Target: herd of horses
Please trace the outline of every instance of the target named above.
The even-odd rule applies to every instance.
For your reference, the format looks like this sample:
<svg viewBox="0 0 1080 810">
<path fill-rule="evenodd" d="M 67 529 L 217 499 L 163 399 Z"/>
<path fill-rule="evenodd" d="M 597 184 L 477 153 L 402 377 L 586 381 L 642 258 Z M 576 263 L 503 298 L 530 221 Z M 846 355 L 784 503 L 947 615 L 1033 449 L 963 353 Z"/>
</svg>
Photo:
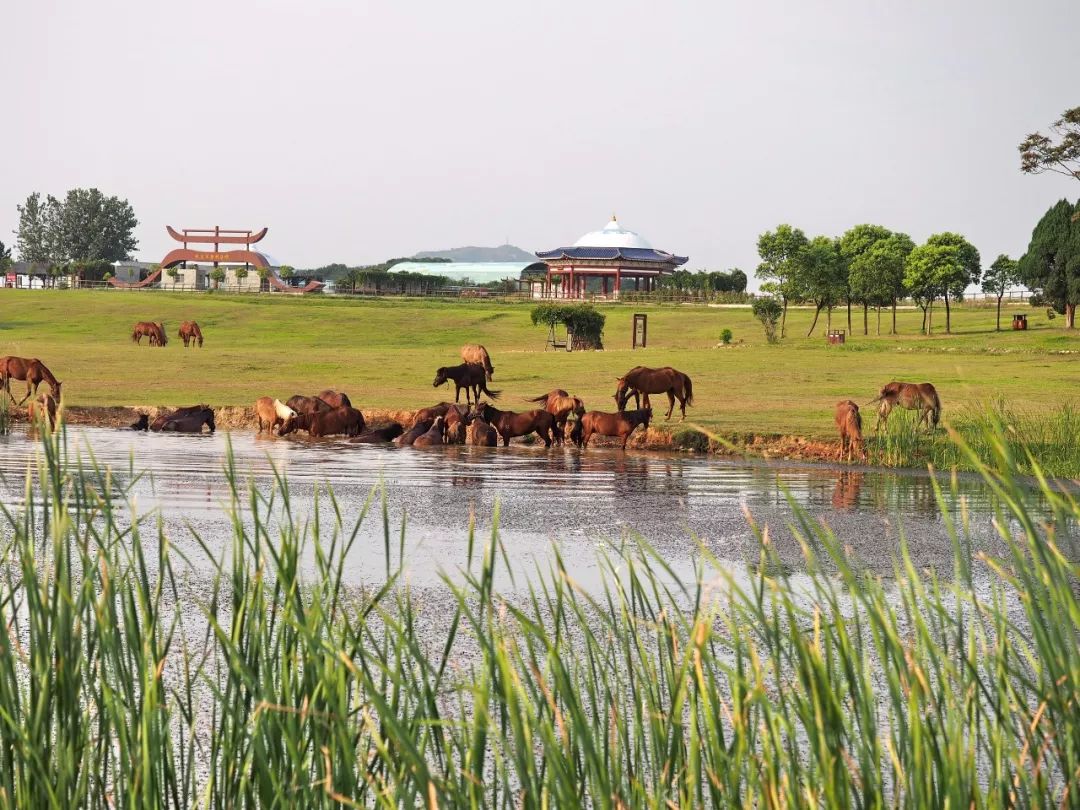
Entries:
<svg viewBox="0 0 1080 810">
<path fill-rule="evenodd" d="M 508 446 L 512 438 L 536 435 L 549 447 L 570 441 L 584 450 L 595 435 L 618 438 L 623 449 L 636 429 L 647 430 L 653 413 L 649 395 L 666 395 L 669 407 L 665 418 L 671 420 L 677 402 L 684 421 L 687 405 L 693 405 L 693 383 L 688 375 L 674 368 L 634 367 L 615 381 L 615 413 L 586 409 L 583 400 L 560 388 L 524 400 L 542 407 L 519 412 L 499 409 L 479 396 L 498 401 L 502 391 L 487 388 L 495 373 L 485 346 L 471 344 L 461 347 L 462 364 L 438 367 L 432 387 L 455 383 L 455 402 L 442 402 L 416 411 L 407 425 L 392 421 L 371 427 L 346 394 L 329 388 L 314 396 L 295 395 L 284 401 L 266 395 L 254 403 L 259 433 L 276 431 L 280 437 L 302 430 L 313 437 L 342 435 L 357 443 L 393 442 L 399 445 L 419 447 L 469 443 L 480 446 Z M 28 390 L 18 406 L 32 398 L 30 416 L 40 414 L 54 421 L 63 385 L 38 358 L 0 356 L 0 387 L 14 403 L 11 380 L 25 381 Z M 891 382 L 886 384 L 868 405 L 878 403 L 877 431 L 886 426 L 890 412 L 897 407 L 918 412 L 918 425 L 933 431 L 940 423 L 941 401 L 932 383 Z M 193 433 L 216 430 L 213 408 L 200 404 L 169 411 L 152 419 L 143 413 L 130 430 Z M 837 402 L 834 417 L 841 441 L 838 459 L 866 458 L 861 409 L 853 400 Z M 167 346 L 164 323 L 138 322 L 131 335 L 135 343 L 148 336 L 151 345 Z M 186 345 L 204 344 L 198 323 L 184 321 L 178 333 Z M 49 384 L 49 393 L 36 394 L 42 382 Z M 459 404 L 463 389 L 467 402 Z M 635 408 L 626 410 L 632 397 Z"/>
</svg>

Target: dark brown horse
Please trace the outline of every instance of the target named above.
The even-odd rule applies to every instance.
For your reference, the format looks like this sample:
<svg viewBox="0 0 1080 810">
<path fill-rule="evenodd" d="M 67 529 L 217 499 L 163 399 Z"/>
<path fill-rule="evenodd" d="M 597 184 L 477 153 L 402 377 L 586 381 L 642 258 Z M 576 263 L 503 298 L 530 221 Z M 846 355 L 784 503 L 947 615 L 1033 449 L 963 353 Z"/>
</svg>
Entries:
<svg viewBox="0 0 1080 810">
<path fill-rule="evenodd" d="M 347 394 L 330 389 L 326 389 L 318 394 L 317 398 L 325 403 L 331 408 L 348 407 L 352 407 L 352 404 Z"/>
<path fill-rule="evenodd" d="M 147 431 L 149 428 L 149 420 L 148 415 L 144 413 L 140 413 L 137 421 L 131 424 L 127 429 L 138 431 Z"/>
<path fill-rule="evenodd" d="M 445 416 L 450 409 L 457 409 L 460 407 L 453 403 L 441 402 L 439 404 L 421 409 L 415 412 L 412 419 L 412 424 L 416 424 L 423 421 L 432 421 L 438 416 Z"/>
<path fill-rule="evenodd" d="M 467 397 L 467 404 L 474 402 L 479 402 L 479 396 L 481 391 L 492 399 L 497 399 L 500 393 L 499 391 L 491 391 L 486 388 L 486 371 L 482 365 L 471 363 L 467 363 L 456 366 L 439 368 L 432 386 L 437 387 L 451 381 L 456 384 L 455 403 L 459 401 L 460 392 L 464 387 Z"/>
<path fill-rule="evenodd" d="M 841 446 L 838 456 L 838 462 L 846 453 L 850 462 L 854 451 L 865 462 L 866 454 L 864 447 L 862 432 L 862 420 L 858 405 L 849 399 L 836 404 L 834 419 L 841 437 Z"/>
<path fill-rule="evenodd" d="M 647 431 L 652 414 L 651 406 L 631 411 L 620 411 L 614 414 L 597 411 L 590 411 L 583 416 L 580 421 L 582 431 L 581 446 L 586 449 L 593 435 L 614 436 L 622 439 L 622 450 L 626 449 L 627 441 L 635 429 L 640 425 Z"/>
<path fill-rule="evenodd" d="M 43 382 L 48 383 L 53 397 L 58 400 L 61 398 L 61 382 L 57 380 L 50 370 L 37 358 L 25 358 L 13 356 L 0 357 L 0 386 L 15 403 L 15 398 L 11 392 L 10 383 L 13 379 L 27 382 L 27 395 L 17 404 L 21 404 L 36 394 L 38 386 Z"/>
<path fill-rule="evenodd" d="M 669 400 L 669 409 L 665 419 L 670 419 L 673 412 L 675 400 L 679 400 L 682 417 L 685 421 L 685 407 L 693 404 L 692 382 L 688 375 L 669 367 L 657 369 L 639 366 L 632 369 L 622 377 L 617 379 L 617 389 L 614 396 L 619 411 L 624 411 L 630 395 L 634 397 L 636 407 L 640 409 L 643 404 L 645 408 L 652 407 L 648 395 L 666 393 Z M 643 395 L 643 403 L 639 398 L 639 394 Z"/>
<path fill-rule="evenodd" d="M 579 398 L 571 396 L 564 389 L 555 389 L 545 395 L 525 400 L 537 403 L 544 403 L 544 408 L 555 417 L 555 423 L 559 429 L 557 439 L 559 443 L 563 441 L 562 437 L 565 433 L 565 426 L 571 414 L 576 415 L 579 420 L 585 412 L 583 401 Z"/>
<path fill-rule="evenodd" d="M 490 424 L 503 439 L 503 447 L 508 446 L 511 438 L 536 432 L 543 440 L 547 448 L 552 446 L 551 434 L 558 429 L 551 414 L 544 410 L 536 410 L 518 413 L 498 410 L 486 402 L 477 405 L 473 413 L 474 417 L 479 417 Z"/>
<path fill-rule="evenodd" d="M 434 419 L 426 420 L 415 422 L 412 427 L 406 432 L 394 439 L 394 442 L 400 446 L 411 446 L 418 437 L 425 434 L 431 428 L 434 423 Z"/>
<path fill-rule="evenodd" d="M 164 432 L 201 433 L 204 424 L 208 427 L 211 434 L 215 432 L 214 412 L 208 408 L 203 408 L 199 411 L 168 419 L 159 429 Z"/>
<path fill-rule="evenodd" d="M 204 341 L 202 332 L 197 322 L 191 321 L 183 321 L 179 328 L 178 335 L 183 341 L 185 347 L 194 346 L 196 342 L 200 348 L 203 346 Z"/>
<path fill-rule="evenodd" d="M 471 444 L 474 446 L 479 446 L 498 447 L 499 434 L 491 425 L 482 418 L 474 415 L 470 423 Z"/>
<path fill-rule="evenodd" d="M 492 381 L 494 370 L 489 354 L 484 346 L 476 344 L 469 344 L 462 346 L 460 355 L 465 364 L 478 364 L 484 367 L 487 381 Z"/>
<path fill-rule="evenodd" d="M 307 430 L 310 436 L 315 438 L 333 435 L 357 436 L 363 432 L 365 424 L 363 415 L 359 410 L 346 406 L 333 409 L 300 414 L 288 422 L 279 429 L 279 435 L 285 435 L 296 430 Z"/>
<path fill-rule="evenodd" d="M 379 428 L 370 429 L 348 441 L 353 443 L 383 443 L 392 441 L 403 434 L 404 430 L 403 426 L 396 422 L 391 422 L 390 424 Z"/>
<path fill-rule="evenodd" d="M 428 431 L 413 440 L 412 446 L 417 447 L 441 446 L 444 442 L 445 428 L 445 422 L 444 417 L 438 416 L 434 421 Z"/>
<path fill-rule="evenodd" d="M 869 403 L 880 402 L 877 425 L 874 431 L 878 432 L 883 424 L 887 426 L 887 419 L 893 408 L 898 407 L 905 409 L 918 411 L 919 417 L 917 425 L 926 422 L 928 430 L 934 430 L 939 424 L 941 409 L 941 403 L 935 388 L 931 383 L 916 384 L 893 381 L 884 386 L 877 397 Z"/>
<path fill-rule="evenodd" d="M 184 417 L 201 415 L 208 411 L 210 412 L 212 421 L 212 412 L 207 404 L 200 404 L 198 405 L 182 407 L 172 411 L 161 414 L 150 423 L 149 428 L 152 431 L 161 431 L 169 421 L 182 419 Z"/>
<path fill-rule="evenodd" d="M 300 414 L 309 414 L 319 411 L 329 411 L 332 407 L 319 398 L 300 395 L 294 395 L 287 400 L 285 404 L 290 408 Z"/>
</svg>

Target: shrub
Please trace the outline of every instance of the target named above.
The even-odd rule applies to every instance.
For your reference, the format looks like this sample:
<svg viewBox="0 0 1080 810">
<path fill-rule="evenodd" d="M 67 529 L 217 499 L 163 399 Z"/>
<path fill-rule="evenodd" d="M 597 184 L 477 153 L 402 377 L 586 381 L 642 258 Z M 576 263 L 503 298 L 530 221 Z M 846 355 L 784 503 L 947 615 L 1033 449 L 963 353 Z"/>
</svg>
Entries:
<svg viewBox="0 0 1080 810">
<path fill-rule="evenodd" d="M 532 324 L 552 326 L 560 323 L 566 325 L 567 330 L 573 337 L 573 348 L 586 348 L 602 349 L 602 338 L 606 317 L 589 304 L 568 305 L 551 303 L 544 303 L 533 308 L 531 312 Z"/>
<path fill-rule="evenodd" d="M 721 331 L 721 342 L 725 345 L 730 345 L 732 341 L 733 337 L 733 332 L 729 329 L 726 328 Z"/>
<path fill-rule="evenodd" d="M 775 297 L 767 296 L 755 299 L 752 305 L 752 310 L 755 318 L 763 324 L 768 342 L 774 344 L 777 340 L 776 328 L 784 309 Z"/>
</svg>

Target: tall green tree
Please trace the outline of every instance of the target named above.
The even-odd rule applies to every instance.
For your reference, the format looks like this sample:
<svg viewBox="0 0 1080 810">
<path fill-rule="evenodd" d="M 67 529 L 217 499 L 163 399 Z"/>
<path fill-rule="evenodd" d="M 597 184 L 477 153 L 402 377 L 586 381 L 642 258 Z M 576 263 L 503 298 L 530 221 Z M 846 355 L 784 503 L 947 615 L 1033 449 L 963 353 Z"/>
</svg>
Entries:
<svg viewBox="0 0 1080 810">
<path fill-rule="evenodd" d="M 909 235 L 902 233 L 891 233 L 888 237 L 875 240 L 866 250 L 858 252 L 851 261 L 849 267 L 849 285 L 853 299 L 877 309 L 877 335 L 881 332 L 880 322 L 881 306 L 892 306 L 892 334 L 896 334 L 896 303 L 905 293 L 905 262 L 915 246 Z M 866 312 L 864 308 L 864 335 L 867 331 Z"/>
<path fill-rule="evenodd" d="M 6 247 L 4 243 L 0 240 L 0 273 L 5 273 L 12 266 L 12 257 L 10 248 Z"/>
<path fill-rule="evenodd" d="M 905 286 L 914 301 L 923 310 L 923 319 L 922 332 L 927 335 L 932 334 L 932 311 L 934 301 L 943 295 L 945 283 L 957 261 L 956 248 L 952 246 L 926 243 L 913 249 L 905 261 Z"/>
<path fill-rule="evenodd" d="M 113 262 L 129 259 L 138 244 L 133 232 L 138 223 L 129 201 L 106 195 L 96 188 L 86 189 L 70 189 L 62 200 L 48 195 L 43 203 L 39 193 L 30 194 L 23 206 L 18 206 L 20 220 L 17 235 L 20 254 L 24 260 L 44 263 L 50 261 L 102 261 Z"/>
<path fill-rule="evenodd" d="M 1025 173 L 1038 174 L 1049 171 L 1071 177 L 1080 180 L 1080 106 L 1064 111 L 1061 118 L 1054 122 L 1050 128 L 1053 137 L 1037 132 L 1028 135 L 1018 147 L 1021 154 L 1021 171 Z"/>
<path fill-rule="evenodd" d="M 847 290 L 847 279 L 846 264 L 841 257 L 836 240 L 825 236 L 818 236 L 811 240 L 802 252 L 797 263 L 799 288 L 805 299 L 812 301 L 815 305 L 815 314 L 807 336 L 812 335 L 817 323 L 822 309 L 827 309 L 827 328 L 831 328 L 831 311 L 835 306 L 843 301 Z"/>
<path fill-rule="evenodd" d="M 23 204 L 16 206 L 19 214 L 19 224 L 16 232 L 16 246 L 21 260 L 36 264 L 47 264 L 55 258 L 55 246 L 52 242 L 52 237 L 56 235 L 55 212 L 49 209 L 49 200 L 42 201 L 40 193 L 34 191 Z"/>
<path fill-rule="evenodd" d="M 892 232 L 883 226 L 871 224 L 861 224 L 853 227 L 844 233 L 839 239 L 839 252 L 848 266 L 849 281 L 859 278 L 866 280 L 867 268 L 860 265 L 874 245 L 890 237 Z M 852 299 L 863 305 L 864 312 L 864 335 L 868 333 L 867 312 L 871 302 L 866 297 L 857 295 L 855 286 L 849 286 L 847 293 L 848 313 L 848 331 L 852 331 L 851 318 L 851 306 Z"/>
<path fill-rule="evenodd" d="M 1036 226 L 1027 250 L 1019 262 L 1019 273 L 1022 281 L 1043 301 L 1065 316 L 1065 329 L 1074 329 L 1076 308 L 1080 300 L 1080 202 L 1074 205 L 1063 199 L 1049 209 Z"/>
<path fill-rule="evenodd" d="M 978 284 L 981 272 L 981 259 L 978 250 L 961 235 L 949 231 L 929 236 L 926 244 L 951 247 L 955 249 L 954 260 L 947 271 L 947 275 L 942 277 L 942 290 L 946 311 L 946 332 L 951 334 L 951 319 L 950 300 L 961 301 L 967 286 Z"/>
<path fill-rule="evenodd" d="M 985 293 L 994 294 L 997 300 L 997 307 L 996 330 L 1001 331 L 1001 306 L 1004 293 L 1020 282 L 1019 269 L 1019 263 L 1004 254 L 1000 254 L 990 266 L 982 279 L 982 289 Z"/>
<path fill-rule="evenodd" d="M 761 290 L 778 295 L 782 303 L 781 326 L 781 337 L 786 337 L 786 311 L 790 300 L 798 301 L 800 297 L 798 286 L 799 264 L 802 258 L 802 253 L 809 242 L 804 232 L 787 224 L 781 224 L 773 231 L 760 235 L 758 241 L 758 251 L 761 262 L 756 271 L 756 276 L 766 281 Z"/>
</svg>

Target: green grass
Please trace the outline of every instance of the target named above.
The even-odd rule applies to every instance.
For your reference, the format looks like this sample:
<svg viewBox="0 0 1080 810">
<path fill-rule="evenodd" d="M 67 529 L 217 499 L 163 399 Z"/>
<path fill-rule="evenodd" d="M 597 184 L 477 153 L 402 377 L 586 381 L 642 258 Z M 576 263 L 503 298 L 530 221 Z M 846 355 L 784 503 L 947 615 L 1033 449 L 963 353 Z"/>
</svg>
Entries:
<svg viewBox="0 0 1080 810">
<path fill-rule="evenodd" d="M 177 294 L 160 292 L 0 291 L 0 353 L 39 356 L 64 382 L 69 405 L 157 405 L 204 401 L 216 405 L 250 405 L 258 396 L 310 393 L 332 385 L 346 391 L 363 407 L 411 409 L 447 398 L 447 389 L 431 389 L 436 367 L 459 362 L 458 350 L 465 342 L 481 342 L 491 351 L 496 369 L 495 382 L 507 407 L 524 406 L 520 399 L 560 387 L 581 395 L 590 409 L 613 410 L 614 379 L 634 365 L 672 365 L 692 376 L 696 398 L 688 418 L 720 434 L 791 434 L 817 438 L 833 438 L 832 407 L 842 397 L 865 403 L 890 379 L 933 381 L 942 396 L 945 420 L 985 402 L 1004 399 L 1011 409 L 1036 416 L 1049 413 L 1076 392 L 1078 355 L 1080 340 L 1028 307 L 1030 331 L 995 333 L 993 308 L 957 308 L 954 335 L 919 336 L 920 313 L 901 311 L 899 337 L 854 335 L 845 347 L 826 347 L 820 334 L 805 339 L 812 313 L 799 308 L 789 311 L 788 338 L 779 346 L 769 346 L 749 310 L 690 306 L 600 306 L 607 317 L 603 353 L 544 352 L 545 329 L 531 326 L 528 303 L 483 303 Z M 172 341 L 164 350 L 133 346 L 128 338 L 134 321 L 164 319 Z M 206 335 L 206 348 L 185 350 L 174 334 L 183 319 L 198 319 Z M 649 314 L 649 349 L 631 351 L 631 314 L 640 311 Z M 732 329 L 737 346 L 717 349 L 724 328 Z"/>
<path fill-rule="evenodd" d="M 343 564 L 358 535 L 336 509 L 305 524 L 269 518 L 289 506 L 287 482 L 244 490 L 229 462 L 233 534 L 223 550 L 203 545 L 212 584 L 198 600 L 182 589 L 192 573 L 154 522 L 131 527 L 114 499 L 125 492 L 107 471 L 67 463 L 63 434 L 44 440 L 42 462 L 26 483 L 32 510 L 4 513 L 0 548 L 0 807 L 443 807 L 1054 807 L 1080 804 L 1080 568 L 1075 561 L 1080 504 L 1042 482 L 1042 511 L 1034 514 L 1003 437 L 989 433 L 997 467 L 980 471 L 996 495 L 1004 558 L 973 556 L 964 524 L 947 519 L 955 554 L 951 571 L 917 571 L 900 547 L 892 579 L 867 576 L 825 527 L 798 515 L 806 571 L 792 580 L 760 529 L 760 559 L 744 581 L 705 553 L 695 578 L 682 581 L 644 542 L 613 548 L 602 562 L 603 586 L 583 593 L 558 563 L 504 596 L 505 569 L 497 533 L 482 545 L 467 526 L 466 574 L 447 581 L 446 632 L 424 634 L 429 604 L 400 580 L 400 547 L 383 506 L 386 586 L 365 594 L 349 586 Z"/>
</svg>

